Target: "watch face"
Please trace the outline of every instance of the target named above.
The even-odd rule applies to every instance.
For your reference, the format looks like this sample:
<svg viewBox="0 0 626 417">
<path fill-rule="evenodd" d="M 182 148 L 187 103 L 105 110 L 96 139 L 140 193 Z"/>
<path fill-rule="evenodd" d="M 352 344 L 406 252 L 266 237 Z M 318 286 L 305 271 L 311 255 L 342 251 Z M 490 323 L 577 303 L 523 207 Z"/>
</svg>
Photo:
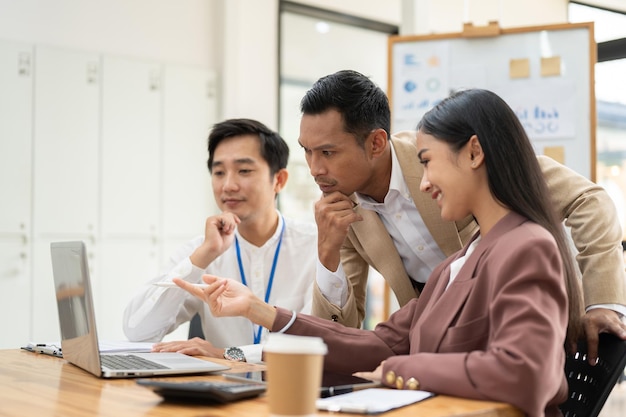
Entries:
<svg viewBox="0 0 626 417">
<path fill-rule="evenodd" d="M 230 360 L 244 362 L 246 361 L 245 356 L 243 352 L 240 348 L 236 347 L 230 347 L 225 350 L 224 354 L 224 358 Z"/>
</svg>

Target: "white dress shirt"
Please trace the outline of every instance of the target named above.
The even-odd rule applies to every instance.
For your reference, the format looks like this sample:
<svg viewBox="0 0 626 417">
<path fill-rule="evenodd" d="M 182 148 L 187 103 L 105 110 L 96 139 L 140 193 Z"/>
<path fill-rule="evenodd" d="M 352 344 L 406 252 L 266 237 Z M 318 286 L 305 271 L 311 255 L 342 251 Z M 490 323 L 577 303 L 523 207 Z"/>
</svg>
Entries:
<svg viewBox="0 0 626 417">
<path fill-rule="evenodd" d="M 405 181 L 393 146 L 391 146 L 392 166 L 389 190 L 382 203 L 378 203 L 371 198 L 356 193 L 361 208 L 377 212 L 393 241 L 407 273 L 414 281 L 424 283 L 437 265 L 447 258 L 434 240 L 415 205 Z M 340 307 L 345 305 L 348 295 L 348 284 L 341 263 L 337 271 L 329 271 L 318 261 L 316 280 L 322 294 L 332 303 Z"/>
<path fill-rule="evenodd" d="M 481 239 L 481 236 L 478 236 L 474 241 L 470 243 L 464 255 L 461 256 L 455 260 L 450 264 L 450 274 L 448 282 L 446 286 L 446 291 L 450 285 L 451 285 L 466 262 L 466 261 L 474 251 Z"/>
<path fill-rule="evenodd" d="M 140 288 L 126 308 L 124 314 L 124 332 L 130 341 L 160 341 L 167 334 L 176 329 L 179 325 L 188 321 L 197 313 L 201 316 L 203 331 L 207 341 L 220 348 L 240 346 L 249 362 L 261 361 L 261 345 L 254 344 L 254 335 L 258 328 L 245 318 L 229 317 L 216 318 L 212 316 L 208 307 L 204 302 L 181 289 L 157 287 L 154 282 L 169 281 L 176 276 L 192 283 L 202 283 L 202 274 L 212 274 L 241 282 L 235 243 L 205 269 L 192 265 L 189 257 L 203 242 L 205 236 L 199 236 L 179 248 L 170 258 L 162 273 Z M 317 229 L 314 223 L 285 219 L 284 234 L 278 258 L 272 287 L 268 303 L 304 313 L 310 313 L 317 256 Z M 239 243 L 246 282 L 251 291 L 261 299 L 265 299 L 267 286 L 283 222 L 281 215 L 275 234 L 261 247 L 257 247 L 246 241 L 236 232 Z M 262 329 L 261 344 L 266 339 L 268 330 Z"/>
</svg>

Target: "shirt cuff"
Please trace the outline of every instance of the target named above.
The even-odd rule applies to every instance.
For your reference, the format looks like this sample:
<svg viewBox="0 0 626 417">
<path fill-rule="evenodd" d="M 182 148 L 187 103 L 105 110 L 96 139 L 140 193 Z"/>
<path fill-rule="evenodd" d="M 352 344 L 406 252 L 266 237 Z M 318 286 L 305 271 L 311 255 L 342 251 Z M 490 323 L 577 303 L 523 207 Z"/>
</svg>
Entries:
<svg viewBox="0 0 626 417">
<path fill-rule="evenodd" d="M 612 310 L 616 312 L 620 315 L 620 319 L 623 319 L 626 315 L 626 306 L 619 304 L 593 304 L 595 305 L 591 305 L 586 308 L 586 312 L 591 311 L 589 310 L 601 308 Z"/>
<path fill-rule="evenodd" d="M 346 276 L 341 263 L 340 262 L 337 271 L 333 272 L 329 271 L 318 259 L 316 270 L 316 280 L 320 291 L 329 302 L 341 308 L 346 304 L 348 297 L 348 290 Z"/>
<path fill-rule="evenodd" d="M 246 357 L 246 362 L 251 363 L 260 363 L 262 360 L 262 346 L 264 345 L 258 344 L 254 344 L 252 345 L 238 346 L 244 353 L 245 359 Z"/>
</svg>

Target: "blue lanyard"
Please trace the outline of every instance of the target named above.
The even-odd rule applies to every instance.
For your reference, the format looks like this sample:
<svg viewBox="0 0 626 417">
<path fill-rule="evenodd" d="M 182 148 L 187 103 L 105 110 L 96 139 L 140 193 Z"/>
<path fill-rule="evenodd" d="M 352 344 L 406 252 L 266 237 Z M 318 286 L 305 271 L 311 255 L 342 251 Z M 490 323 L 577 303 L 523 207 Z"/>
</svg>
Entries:
<svg viewBox="0 0 626 417">
<path fill-rule="evenodd" d="M 266 291 L 265 298 L 265 302 L 268 303 L 272 288 L 275 271 L 284 233 L 285 223 L 284 218 L 281 217 L 283 222 L 280 234 L 280 236 L 274 256 L 271 270 L 268 285 Z M 237 238 L 235 235 L 235 242 L 237 258 L 240 273 L 243 284 L 247 286 L 245 275 L 242 262 L 240 246 Z M 262 330 L 262 326 L 258 326 L 258 330 L 254 335 L 254 344 L 259 344 L 260 342 Z"/>
</svg>

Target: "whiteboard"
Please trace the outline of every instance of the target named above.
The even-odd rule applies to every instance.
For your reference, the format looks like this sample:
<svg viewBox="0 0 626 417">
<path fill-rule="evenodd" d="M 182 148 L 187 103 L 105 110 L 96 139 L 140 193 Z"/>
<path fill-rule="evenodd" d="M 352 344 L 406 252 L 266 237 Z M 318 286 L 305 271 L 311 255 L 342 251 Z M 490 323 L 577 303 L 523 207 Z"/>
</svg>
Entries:
<svg viewBox="0 0 626 417">
<path fill-rule="evenodd" d="M 593 22 L 499 30 L 496 36 L 468 37 L 462 33 L 416 36 L 392 36 L 389 40 L 389 81 L 388 92 L 392 113 L 392 131 L 413 130 L 424 113 L 455 90 L 466 88 L 482 88 L 490 90 L 501 96 L 517 114 L 525 128 L 537 154 L 548 155 L 593 181 L 595 177 L 596 150 L 595 145 L 596 118 L 594 84 L 594 65 L 596 61 L 596 48 L 593 32 Z"/>
</svg>

